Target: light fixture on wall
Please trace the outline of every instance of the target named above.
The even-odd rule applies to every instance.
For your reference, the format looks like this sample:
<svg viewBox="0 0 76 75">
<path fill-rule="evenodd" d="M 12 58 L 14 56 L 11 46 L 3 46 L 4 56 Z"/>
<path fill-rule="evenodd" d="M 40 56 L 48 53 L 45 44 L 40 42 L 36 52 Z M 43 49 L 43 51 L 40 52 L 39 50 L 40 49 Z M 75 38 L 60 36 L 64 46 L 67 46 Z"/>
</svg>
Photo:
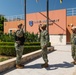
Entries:
<svg viewBox="0 0 76 75">
<path fill-rule="evenodd" d="M 68 26 L 74 27 L 73 26 L 72 22 L 69 26 L 68 24 Z"/>
</svg>

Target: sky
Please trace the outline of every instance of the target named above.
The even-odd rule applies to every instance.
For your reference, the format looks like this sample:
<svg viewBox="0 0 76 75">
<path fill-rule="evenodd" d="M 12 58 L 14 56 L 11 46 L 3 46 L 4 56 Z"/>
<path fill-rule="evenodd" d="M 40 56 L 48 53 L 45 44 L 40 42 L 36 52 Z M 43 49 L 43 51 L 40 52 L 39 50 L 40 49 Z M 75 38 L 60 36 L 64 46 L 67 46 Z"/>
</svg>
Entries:
<svg viewBox="0 0 76 75">
<path fill-rule="evenodd" d="M 24 0 L 0 0 L 0 14 L 7 16 L 19 15 L 24 14 Z M 43 11 L 46 11 L 46 2 L 47 0 L 37 0 L 39 1 L 37 3 L 36 0 L 26 0 L 26 11 L 27 13 L 31 13 Z M 76 8 L 76 0 L 63 0 L 63 2 L 64 3 L 60 4 L 60 0 L 49 0 L 47 1 L 49 1 L 49 10 L 53 10 L 64 9 L 72 8 Z"/>
</svg>

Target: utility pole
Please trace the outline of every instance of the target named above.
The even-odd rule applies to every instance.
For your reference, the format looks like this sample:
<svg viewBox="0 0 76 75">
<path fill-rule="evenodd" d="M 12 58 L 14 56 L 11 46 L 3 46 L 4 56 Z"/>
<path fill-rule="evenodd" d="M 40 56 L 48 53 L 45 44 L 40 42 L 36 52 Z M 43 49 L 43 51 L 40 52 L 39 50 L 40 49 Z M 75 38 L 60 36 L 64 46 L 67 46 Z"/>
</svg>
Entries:
<svg viewBox="0 0 76 75">
<path fill-rule="evenodd" d="M 25 28 L 24 29 L 26 33 L 26 0 L 24 0 L 24 26 Z"/>
</svg>

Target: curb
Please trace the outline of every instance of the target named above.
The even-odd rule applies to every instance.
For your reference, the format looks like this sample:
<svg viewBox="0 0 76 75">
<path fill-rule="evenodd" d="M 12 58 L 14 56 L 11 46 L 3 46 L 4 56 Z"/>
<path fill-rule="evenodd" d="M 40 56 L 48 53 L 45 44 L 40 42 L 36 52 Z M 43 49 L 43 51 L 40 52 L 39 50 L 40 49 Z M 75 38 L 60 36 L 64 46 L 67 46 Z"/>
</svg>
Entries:
<svg viewBox="0 0 76 75">
<path fill-rule="evenodd" d="M 17 57 L 11 59 L 1 62 L 0 63 L 0 73 L 9 69 L 15 66 L 16 58 Z M 34 59 L 40 56 L 41 56 L 41 48 L 40 50 L 29 53 L 22 56 L 22 61 L 20 62 L 24 63 Z M 50 52 L 54 51 L 54 47 L 52 46 L 48 48 L 48 52 Z"/>
</svg>

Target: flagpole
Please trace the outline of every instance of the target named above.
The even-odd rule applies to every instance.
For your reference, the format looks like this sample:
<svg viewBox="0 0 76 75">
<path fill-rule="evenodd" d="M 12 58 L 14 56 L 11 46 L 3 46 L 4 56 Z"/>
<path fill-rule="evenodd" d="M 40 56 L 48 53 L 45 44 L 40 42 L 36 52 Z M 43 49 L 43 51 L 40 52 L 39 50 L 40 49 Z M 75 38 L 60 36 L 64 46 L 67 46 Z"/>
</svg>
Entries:
<svg viewBox="0 0 76 75">
<path fill-rule="evenodd" d="M 47 23 L 47 29 L 48 35 L 49 37 L 49 0 L 46 0 L 46 11 L 47 21 L 46 25 Z M 35 1 L 38 2 L 38 0 Z"/>
<path fill-rule="evenodd" d="M 25 28 L 24 29 L 26 33 L 26 0 L 24 0 L 24 26 Z"/>
<path fill-rule="evenodd" d="M 47 13 L 46 11 L 47 17 L 47 30 L 49 35 L 49 0 L 46 0 L 46 9 Z"/>
</svg>

